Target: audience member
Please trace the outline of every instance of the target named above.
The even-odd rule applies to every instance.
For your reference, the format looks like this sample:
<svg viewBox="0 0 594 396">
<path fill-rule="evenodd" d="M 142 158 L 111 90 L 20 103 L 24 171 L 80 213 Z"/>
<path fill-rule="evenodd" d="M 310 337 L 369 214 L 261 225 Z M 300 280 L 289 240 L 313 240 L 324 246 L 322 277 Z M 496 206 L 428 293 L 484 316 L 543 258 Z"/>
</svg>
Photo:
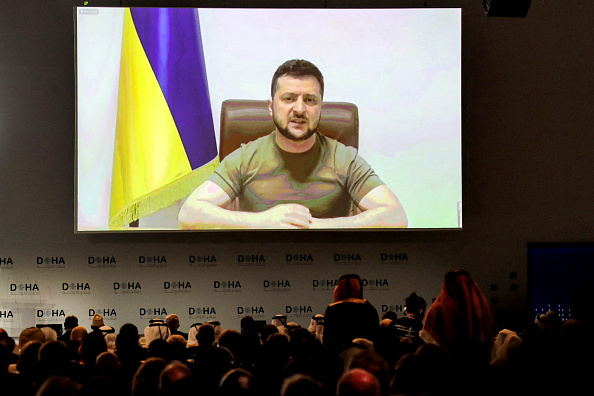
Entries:
<svg viewBox="0 0 594 396">
<path fill-rule="evenodd" d="M 142 361 L 146 358 L 146 352 L 139 344 L 139 336 L 138 329 L 134 324 L 129 323 L 122 325 L 116 339 L 116 354 L 121 362 L 122 377 L 131 382 Z"/>
<path fill-rule="evenodd" d="M 42 330 L 36 327 L 30 327 L 23 330 L 19 335 L 19 341 L 18 345 L 21 352 L 28 342 L 38 342 L 43 343 L 45 340 L 45 335 Z"/>
<path fill-rule="evenodd" d="M 195 363 L 200 361 L 206 353 L 208 351 L 214 347 L 214 330 L 213 326 L 207 323 L 203 323 L 203 324 L 199 326 L 197 335 L 196 337 L 198 344 L 194 350 L 193 358 Z"/>
<path fill-rule="evenodd" d="M 70 336 L 73 329 L 78 326 L 78 319 L 75 315 L 70 315 L 66 317 L 63 325 L 64 331 L 58 338 L 61 341 L 68 343 L 69 339 L 70 341 Z"/>
<path fill-rule="evenodd" d="M 8 358 L 8 364 L 15 364 L 19 355 L 15 351 L 16 347 L 16 343 L 13 338 L 9 336 L 5 329 L 0 328 L 0 345 L 5 346 L 9 354 L 4 358 Z"/>
<path fill-rule="evenodd" d="M 392 374 L 387 362 L 382 356 L 374 351 L 371 351 L 364 349 L 353 355 L 347 370 L 358 369 L 362 369 L 374 375 L 375 378 L 379 381 L 380 385 L 381 395 L 388 396 L 390 381 Z"/>
<path fill-rule="evenodd" d="M 413 292 L 405 300 L 404 316 L 395 320 L 394 323 L 401 341 L 410 342 L 418 346 L 421 342 L 419 337 L 419 333 L 423 326 L 423 321 L 426 308 L 426 303 L 424 299 Z"/>
<path fill-rule="evenodd" d="M 160 374 L 167 365 L 167 363 L 164 359 L 158 358 L 147 358 L 137 369 L 131 383 L 131 396 L 159 396 L 159 390 Z"/>
<path fill-rule="evenodd" d="M 45 341 L 56 341 L 58 340 L 58 336 L 56 330 L 48 326 L 43 326 L 45 327 L 40 327 L 40 330 L 44 333 L 45 337 Z"/>
<path fill-rule="evenodd" d="M 86 329 L 82 326 L 78 326 L 73 328 L 70 334 L 70 340 L 66 342 L 69 352 L 70 359 L 77 362 L 81 361 L 80 351 L 80 347 L 84 338 L 86 337 L 88 333 Z"/>
<path fill-rule="evenodd" d="M 105 325 L 104 323 L 103 316 L 100 314 L 96 313 L 92 318 L 91 326 L 91 330 L 90 334 L 94 334 L 103 336 L 103 333 L 100 328 Z"/>
<path fill-rule="evenodd" d="M 79 396 L 80 391 L 83 386 L 70 378 L 62 376 L 51 376 L 44 381 L 40 386 L 35 396 Z"/>
<path fill-rule="evenodd" d="M 11 363 L 13 352 L 5 345 L 0 342 L 0 382 L 2 389 L 2 391 L 9 395 L 13 395 L 22 394 L 25 387 L 18 375 L 9 371 L 8 368 Z"/>
<path fill-rule="evenodd" d="M 427 390 L 427 383 L 425 379 L 427 373 L 426 362 L 422 356 L 414 354 L 407 354 L 400 358 L 396 365 L 390 391 L 390 395 L 423 395 Z"/>
<path fill-rule="evenodd" d="M 355 368 L 345 372 L 338 382 L 336 396 L 381 396 L 381 387 L 378 379 L 372 374 L 360 368 Z"/>
<path fill-rule="evenodd" d="M 154 340 L 158 339 L 166 341 L 171 334 L 169 328 L 162 319 L 153 319 L 149 321 L 149 325 L 144 329 L 144 335 L 146 339 L 146 348 L 150 347 L 150 345 Z"/>
<path fill-rule="evenodd" d="M 324 320 L 324 315 L 322 314 L 317 314 L 312 317 L 308 329 L 317 339 L 321 341 L 323 340 Z"/>
<path fill-rule="evenodd" d="M 255 321 L 252 316 L 247 315 L 243 317 L 242 316 L 240 323 L 240 332 L 242 333 L 256 331 L 255 322 Z"/>
<path fill-rule="evenodd" d="M 275 325 L 271 324 L 267 324 L 262 327 L 262 328 L 260 332 L 261 337 L 261 342 L 264 343 L 270 335 L 277 333 L 279 333 L 278 329 Z"/>
<path fill-rule="evenodd" d="M 274 325 L 277 329 L 279 333 L 283 334 L 288 335 L 289 331 L 287 328 L 287 319 L 286 315 L 278 314 L 273 317 L 272 318 L 271 324 Z"/>
<path fill-rule="evenodd" d="M 187 337 L 188 343 L 188 347 L 193 347 L 197 345 L 198 343 L 196 339 L 196 336 L 198 332 L 198 330 L 199 326 L 203 323 L 196 323 L 192 324 L 188 333 L 188 339 Z"/>
<path fill-rule="evenodd" d="M 254 395 L 253 388 L 253 375 L 247 370 L 240 368 L 233 368 L 224 374 L 220 381 L 219 390 L 219 396 L 250 396 Z"/>
<path fill-rule="evenodd" d="M 280 396 L 322 396 L 323 392 L 322 385 L 311 377 L 304 374 L 294 374 L 283 381 L 280 392 Z"/>
<path fill-rule="evenodd" d="M 173 334 L 166 340 L 170 347 L 170 357 L 172 361 L 176 360 L 186 364 L 188 363 L 186 354 L 187 346 L 187 341 L 182 335 L 178 334 Z"/>
<path fill-rule="evenodd" d="M 485 297 L 478 286 L 466 271 L 453 271 L 446 274 L 440 294 L 428 310 L 420 336 L 427 343 L 433 343 L 441 346 L 455 355 L 462 349 L 467 348 L 471 340 L 478 340 L 484 344 L 486 350 L 490 350 L 493 343 L 493 322 L 489 305 Z"/>
<path fill-rule="evenodd" d="M 206 322 L 213 326 L 214 330 L 215 342 L 216 343 L 218 344 L 220 335 L 221 335 L 224 330 L 219 321 L 213 320 Z"/>
<path fill-rule="evenodd" d="M 159 378 L 159 384 L 160 396 L 175 396 L 188 395 L 193 392 L 194 388 L 192 373 L 188 366 L 178 361 L 173 361 L 166 366 L 161 372 Z"/>
<path fill-rule="evenodd" d="M 334 290 L 334 302 L 328 306 L 324 315 L 324 327 L 323 344 L 334 352 L 338 352 L 352 345 L 352 340 L 356 338 L 364 338 L 369 340 L 375 342 L 379 328 L 379 319 L 377 311 L 373 305 L 363 298 L 363 290 L 360 277 L 355 274 L 348 274 L 341 277 L 337 285 Z"/>
<path fill-rule="evenodd" d="M 180 323 L 179 318 L 177 314 L 169 314 L 171 315 L 167 315 L 165 320 L 166 324 L 169 329 L 171 335 L 179 335 L 183 337 L 183 338 L 187 340 L 188 338 L 188 334 L 183 332 L 179 331 Z"/>
<path fill-rule="evenodd" d="M 107 345 L 103 336 L 98 334 L 88 333 L 83 339 L 80 349 L 81 361 L 87 372 L 90 377 L 95 376 L 96 361 L 98 356 L 102 353 L 107 351 Z"/>
<path fill-rule="evenodd" d="M 383 314 L 381 323 L 373 306 L 363 299 L 360 279 L 355 275 L 342 276 L 335 289 L 335 303 L 328 307 L 326 315 L 313 315 L 308 329 L 295 322 L 283 323 L 284 335 L 272 323 L 256 332 L 253 317 L 243 317 L 240 323 L 241 332 L 231 329 L 222 331 L 216 343 L 218 323 L 206 323 L 195 327 L 194 346 L 180 334 L 173 334 L 165 340 L 157 337 L 142 349 L 137 327 L 130 323 L 122 325 L 116 337 L 115 332 L 102 336 L 78 326 L 69 329 L 68 347 L 46 330 L 30 327 L 19 333 L 19 355 L 13 353 L 15 342 L 0 328 L 0 384 L 3 393 L 27 396 L 102 396 L 106 393 L 115 396 L 172 396 L 210 394 L 217 396 L 405 396 L 466 395 L 494 396 L 504 394 L 521 396 L 535 392 L 534 385 L 547 378 L 537 393 L 546 395 L 576 394 L 588 386 L 589 375 L 594 368 L 594 342 L 587 327 L 577 319 L 562 321 L 554 310 L 529 319 L 530 326 L 519 330 L 502 329 L 493 337 L 494 327 L 486 300 L 466 271 L 457 271 L 446 274 L 440 295 L 429 309 L 422 329 L 415 342 L 408 341 L 418 328 L 425 309 L 424 301 L 413 293 L 406 299 L 405 317 L 398 319 Z M 315 336 L 323 325 L 325 335 L 320 339 Z M 16 365 L 9 370 L 10 361 L 16 357 Z"/>
<path fill-rule="evenodd" d="M 238 331 L 231 329 L 225 329 L 221 334 L 218 341 L 218 345 L 227 348 L 233 355 L 236 359 L 239 356 L 240 352 L 241 339 L 241 335 Z"/>
</svg>

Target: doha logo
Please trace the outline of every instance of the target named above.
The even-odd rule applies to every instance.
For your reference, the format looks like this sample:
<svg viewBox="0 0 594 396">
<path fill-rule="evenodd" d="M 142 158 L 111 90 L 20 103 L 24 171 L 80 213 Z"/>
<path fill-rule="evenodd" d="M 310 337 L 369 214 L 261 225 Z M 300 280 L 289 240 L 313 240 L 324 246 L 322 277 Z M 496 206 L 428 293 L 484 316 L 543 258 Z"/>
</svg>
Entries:
<svg viewBox="0 0 594 396">
<path fill-rule="evenodd" d="M 66 267 L 66 262 L 63 256 L 52 256 L 50 257 L 37 257 L 36 262 L 38 268 L 57 269 L 62 269 Z"/>
</svg>

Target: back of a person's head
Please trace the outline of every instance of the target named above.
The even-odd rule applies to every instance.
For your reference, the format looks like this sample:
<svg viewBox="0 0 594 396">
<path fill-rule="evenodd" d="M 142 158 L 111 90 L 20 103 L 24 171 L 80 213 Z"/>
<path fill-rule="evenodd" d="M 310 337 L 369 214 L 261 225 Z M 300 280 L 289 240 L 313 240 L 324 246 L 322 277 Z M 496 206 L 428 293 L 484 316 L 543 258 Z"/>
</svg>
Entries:
<svg viewBox="0 0 594 396">
<path fill-rule="evenodd" d="M 294 374 L 284 379 L 280 392 L 280 396 L 321 396 L 323 393 L 323 389 L 321 384 L 313 379 L 311 376 L 304 374 Z"/>
<path fill-rule="evenodd" d="M 96 359 L 96 367 L 98 375 L 107 376 L 114 378 L 117 378 L 121 370 L 121 363 L 116 355 L 113 352 L 107 351 L 99 354 Z"/>
<path fill-rule="evenodd" d="M 362 299 L 363 295 L 362 284 L 359 275 L 355 274 L 347 274 L 340 277 L 339 281 L 334 290 L 334 302 L 345 300 L 351 298 Z"/>
<path fill-rule="evenodd" d="M 238 351 L 240 340 L 241 334 L 237 331 L 233 329 L 226 329 L 220 334 L 218 341 L 219 346 L 227 347 L 234 355 L 234 356 L 238 356 Z"/>
<path fill-rule="evenodd" d="M 113 351 L 117 350 L 116 349 L 116 345 L 117 335 L 114 333 L 109 333 L 104 336 L 107 346 L 108 350 Z"/>
<path fill-rule="evenodd" d="M 87 328 L 85 328 L 81 326 L 76 326 L 78 327 L 73 328 L 70 334 L 70 340 L 76 342 L 81 343 L 83 339 L 88 333 L 86 329 Z"/>
<path fill-rule="evenodd" d="M 31 341 L 27 342 L 21 350 L 17 359 L 17 369 L 20 374 L 19 375 L 27 376 L 32 375 L 36 366 L 37 366 L 39 350 L 42 344 L 41 342 L 37 341 Z"/>
<path fill-rule="evenodd" d="M 196 334 L 196 339 L 200 347 L 206 348 L 211 347 L 215 340 L 214 331 L 214 327 L 208 323 L 204 323 L 199 326 L 197 336 Z"/>
<path fill-rule="evenodd" d="M 163 320 L 159 319 L 150 320 L 149 325 L 144 329 L 144 334 L 146 341 L 146 345 L 150 347 L 150 344 L 154 341 L 158 339 L 162 340 L 166 340 L 170 337 L 171 333 L 169 329 Z"/>
<path fill-rule="evenodd" d="M 118 379 L 111 376 L 97 375 L 85 380 L 82 388 L 76 396 L 105 396 L 106 393 L 112 396 L 129 396 L 129 392 L 125 392 L 125 387 L 121 386 L 121 383 Z"/>
<path fill-rule="evenodd" d="M 398 360 L 392 381 L 391 394 L 422 394 L 426 389 L 425 387 L 427 382 L 425 378 L 428 372 L 427 365 L 424 358 L 420 355 L 412 354 L 406 354 Z"/>
<path fill-rule="evenodd" d="M 6 343 L 9 337 L 7 331 L 2 328 L 0 328 L 0 344 L 2 344 L 6 345 Z"/>
<path fill-rule="evenodd" d="M 426 301 L 421 297 L 416 294 L 416 292 L 413 292 L 406 298 L 405 302 L 405 306 L 406 312 L 411 314 L 418 315 L 425 311 L 426 307 Z"/>
<path fill-rule="evenodd" d="M 260 332 L 261 341 L 262 343 L 266 341 L 269 336 L 276 333 L 279 333 L 278 327 L 272 324 L 267 324 L 262 327 L 262 328 Z"/>
<path fill-rule="evenodd" d="M 242 362 L 254 362 L 260 350 L 261 346 L 261 338 L 257 333 L 253 332 L 248 332 L 240 334 L 239 339 L 239 343 L 237 352 L 239 357 Z"/>
<path fill-rule="evenodd" d="M 40 330 L 44 333 L 46 342 L 53 341 L 57 341 L 58 338 L 57 333 L 54 329 L 48 326 L 45 326 L 40 328 Z"/>
<path fill-rule="evenodd" d="M 103 336 L 96 334 L 87 334 L 83 339 L 80 349 L 81 358 L 85 366 L 90 367 L 94 367 L 96 362 L 97 356 L 103 352 L 107 352 L 107 345 L 105 340 Z"/>
<path fill-rule="evenodd" d="M 40 348 L 38 352 L 38 366 L 43 373 L 44 377 L 53 374 L 57 374 L 66 375 L 67 373 L 70 362 L 67 345 L 60 341 L 46 341 Z"/>
<path fill-rule="evenodd" d="M 159 357 L 164 359 L 169 363 L 171 359 L 171 345 L 166 341 L 162 339 L 158 338 L 148 344 L 147 351 L 147 357 Z"/>
<path fill-rule="evenodd" d="M 99 329 L 100 327 L 105 325 L 104 323 L 103 316 L 100 314 L 96 313 L 92 318 L 91 329 Z"/>
<path fill-rule="evenodd" d="M 159 384 L 161 371 L 167 366 L 167 362 L 163 358 L 149 357 L 139 366 L 132 380 L 132 396 L 155 396 L 159 394 Z"/>
<path fill-rule="evenodd" d="M 342 375 L 338 381 L 337 386 L 336 396 L 381 396 L 381 386 L 379 380 L 374 375 L 367 371 L 359 368 L 355 368 L 347 371 Z"/>
<path fill-rule="evenodd" d="M 195 346 L 197 343 L 197 337 L 199 326 L 203 323 L 195 323 L 190 326 L 190 328 L 188 332 L 188 346 Z"/>
<path fill-rule="evenodd" d="M 192 372 L 188 366 L 178 361 L 173 361 L 166 366 L 161 372 L 159 376 L 159 385 L 160 395 L 165 396 L 180 396 L 189 394 L 189 392 L 193 390 L 192 377 Z"/>
<path fill-rule="evenodd" d="M 219 386 L 219 396 L 250 396 L 254 394 L 253 389 L 253 375 L 245 369 L 237 368 L 233 368 L 225 373 L 221 378 Z"/>
<path fill-rule="evenodd" d="M 168 343 L 172 345 L 180 345 L 184 348 L 186 347 L 187 341 L 183 336 L 178 334 L 173 334 L 175 335 L 171 335 L 167 340 Z"/>
<path fill-rule="evenodd" d="M 369 349 L 363 349 L 360 353 L 356 353 L 352 358 L 349 369 L 355 369 L 357 368 L 362 369 L 374 375 L 380 383 L 382 394 L 387 394 L 389 388 L 390 376 L 390 369 L 388 364 L 384 357 L 383 357 L 378 353 L 374 351 L 370 351 Z"/>
<path fill-rule="evenodd" d="M 242 317 L 240 321 L 240 329 L 242 333 L 245 332 L 255 331 L 255 321 L 252 316 L 247 315 L 247 316 Z"/>
<path fill-rule="evenodd" d="M 45 335 L 42 330 L 36 327 L 30 327 L 23 330 L 19 335 L 19 348 L 22 350 L 27 343 L 35 341 L 35 342 L 39 342 L 43 343 L 45 340 Z"/>
<path fill-rule="evenodd" d="M 171 359 L 176 360 L 182 361 L 186 360 L 186 352 L 187 342 L 185 338 L 179 334 L 175 334 L 168 338 L 167 342 L 170 346 L 170 353 Z"/>
<path fill-rule="evenodd" d="M 67 316 L 64 322 L 64 328 L 67 330 L 72 329 L 78 326 L 78 319 L 77 317 L 73 315 L 68 315 L 70 316 Z"/>
<path fill-rule="evenodd" d="M 171 314 L 166 316 L 166 324 L 169 328 L 176 331 L 179 326 L 180 325 L 179 318 L 176 314 Z"/>
<path fill-rule="evenodd" d="M 79 396 L 82 386 L 71 378 L 64 376 L 49 376 L 41 385 L 37 391 L 36 396 Z"/>
<path fill-rule="evenodd" d="M 10 356 L 11 352 L 5 345 L 0 343 L 0 377 L 6 373 L 10 364 Z"/>
<path fill-rule="evenodd" d="M 118 353 L 122 352 L 126 350 L 135 350 L 139 345 L 139 333 L 138 329 L 135 324 L 130 323 L 126 323 L 120 327 L 116 340 L 116 348 L 118 351 Z"/>
</svg>

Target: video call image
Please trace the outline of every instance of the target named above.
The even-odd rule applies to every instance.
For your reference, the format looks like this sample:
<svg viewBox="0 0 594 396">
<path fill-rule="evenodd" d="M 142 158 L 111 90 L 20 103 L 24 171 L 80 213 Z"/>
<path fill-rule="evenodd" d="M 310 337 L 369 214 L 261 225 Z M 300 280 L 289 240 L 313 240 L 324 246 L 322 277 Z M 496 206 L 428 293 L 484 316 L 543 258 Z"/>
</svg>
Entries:
<svg viewBox="0 0 594 396">
<path fill-rule="evenodd" d="M 461 111 L 461 9 L 327 9 L 99 8 L 75 7 L 76 127 L 77 164 L 76 169 L 76 232 L 249 229 L 367 229 L 371 230 L 454 229 L 462 228 Z"/>
</svg>

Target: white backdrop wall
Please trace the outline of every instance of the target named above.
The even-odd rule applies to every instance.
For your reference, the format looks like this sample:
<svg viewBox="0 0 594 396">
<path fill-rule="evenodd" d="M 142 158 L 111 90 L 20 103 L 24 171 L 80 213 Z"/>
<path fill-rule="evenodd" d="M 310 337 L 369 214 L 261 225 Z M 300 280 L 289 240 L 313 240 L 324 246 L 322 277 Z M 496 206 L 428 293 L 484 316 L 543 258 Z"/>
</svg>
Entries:
<svg viewBox="0 0 594 396">
<path fill-rule="evenodd" d="M 367 296 L 381 311 L 381 305 L 397 305 L 414 289 L 429 301 L 438 295 L 443 275 L 452 268 L 465 268 L 476 279 L 502 324 L 513 317 L 529 321 L 529 275 L 526 263 L 527 242 L 592 241 L 594 233 L 592 208 L 594 140 L 590 136 L 594 122 L 591 66 L 594 62 L 592 42 L 594 11 L 587 0 L 560 2 L 549 0 L 533 2 L 527 18 L 486 18 L 480 1 L 426 1 L 429 6 L 447 4 L 462 5 L 463 166 L 464 230 L 452 232 L 370 233 L 316 232 L 157 234 L 75 234 L 75 124 L 74 39 L 72 1 L 0 0 L 0 314 L 0 325 L 15 337 L 22 327 L 63 319 L 44 316 L 51 309 L 79 315 L 82 324 L 90 325 L 89 310 L 115 310 L 118 324 L 129 321 L 143 329 L 149 319 L 140 316 L 140 309 L 162 308 L 181 315 L 183 327 L 202 318 L 189 316 L 189 307 L 214 307 L 224 327 L 239 327 L 237 307 L 263 306 L 266 317 L 283 312 L 288 307 L 310 306 L 313 313 L 320 311 L 331 301 L 331 290 L 314 290 L 313 280 L 334 279 L 344 272 L 359 272 L 364 279 L 387 279 L 387 289 L 368 290 Z M 215 255 L 217 266 L 192 267 L 188 256 Z M 265 265 L 240 266 L 237 256 L 243 254 L 264 255 Z M 213 284 L 238 279 L 242 292 L 216 292 Z M 138 257 L 165 256 L 166 267 L 141 267 Z M 264 281 L 290 280 L 290 291 L 264 291 Z M 312 254 L 313 264 L 293 265 L 286 262 L 286 254 Z M 190 282 L 191 292 L 166 293 L 164 282 Z M 140 293 L 117 294 L 113 284 L 140 283 Z M 114 257 L 115 264 L 95 269 L 88 257 Z M 334 262 L 334 254 L 360 254 L 360 262 Z M 407 254 L 407 260 L 382 263 L 381 253 Z M 14 294 L 13 285 L 26 293 L 28 285 L 37 285 L 39 294 Z M 83 290 L 64 290 L 64 285 L 83 284 Z M 306 325 L 307 317 L 293 316 L 300 323 Z M 44 259 L 58 257 L 56 265 Z M 392 6 L 378 1 L 377 6 Z"/>
<path fill-rule="evenodd" d="M 1 267 L 2 285 L 0 326 L 13 334 L 33 324 L 55 323 L 61 324 L 67 315 L 76 315 L 82 325 L 88 327 L 95 312 L 102 314 L 106 323 L 117 329 L 124 323 L 133 322 L 142 330 L 152 318 L 165 318 L 166 314 L 177 313 L 186 332 L 192 323 L 218 319 L 224 328 L 238 328 L 241 316 L 249 315 L 269 323 L 275 314 L 284 314 L 292 321 L 308 327 L 312 315 L 325 312 L 326 306 L 332 302 L 333 289 L 339 277 L 346 273 L 357 273 L 362 277 L 366 296 L 381 313 L 391 309 L 402 314 L 404 299 L 413 291 L 431 300 L 439 291 L 443 267 L 433 264 L 437 258 L 423 251 L 391 249 L 382 244 L 370 244 L 353 248 L 338 244 L 301 246 L 281 243 L 270 249 L 252 244 L 234 244 L 231 248 L 220 243 L 178 247 L 156 245 L 133 249 L 126 247 L 90 248 L 86 254 L 74 254 L 67 248 L 51 256 L 39 251 L 40 255 L 7 257 Z M 425 280 L 419 279 L 418 267 L 423 267 Z"/>
</svg>

